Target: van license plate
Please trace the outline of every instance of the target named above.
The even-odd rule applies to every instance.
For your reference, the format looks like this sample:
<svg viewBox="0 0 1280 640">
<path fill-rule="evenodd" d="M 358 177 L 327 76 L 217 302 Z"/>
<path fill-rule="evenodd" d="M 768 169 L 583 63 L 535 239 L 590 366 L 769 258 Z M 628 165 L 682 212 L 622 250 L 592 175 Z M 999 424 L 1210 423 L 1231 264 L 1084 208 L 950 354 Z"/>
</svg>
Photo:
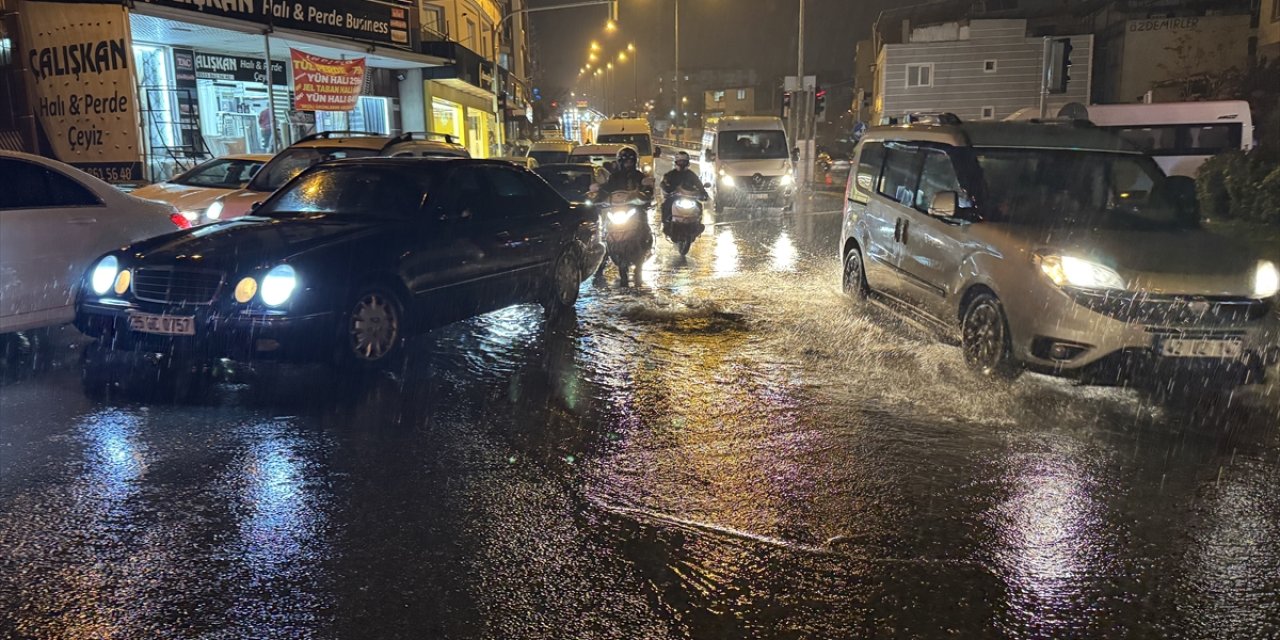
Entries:
<svg viewBox="0 0 1280 640">
<path fill-rule="evenodd" d="M 149 334 L 195 336 L 194 316 L 169 316 L 136 312 L 129 315 L 129 324 L 131 330 Z"/>
<path fill-rule="evenodd" d="M 1161 355 L 1168 357 L 1184 357 L 1230 359 L 1239 359 L 1243 353 L 1240 340 L 1212 340 L 1174 339 L 1162 340 L 1159 348 Z"/>
<path fill-rule="evenodd" d="M 751 197 L 756 200 L 766 200 L 770 198 L 771 194 L 767 193 L 756 193 L 751 195 Z"/>
</svg>

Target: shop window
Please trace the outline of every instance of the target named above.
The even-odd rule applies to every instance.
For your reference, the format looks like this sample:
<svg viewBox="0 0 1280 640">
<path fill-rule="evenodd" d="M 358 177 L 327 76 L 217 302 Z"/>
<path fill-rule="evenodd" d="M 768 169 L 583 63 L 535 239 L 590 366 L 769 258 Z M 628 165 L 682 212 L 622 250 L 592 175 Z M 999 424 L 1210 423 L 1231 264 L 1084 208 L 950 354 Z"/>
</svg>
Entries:
<svg viewBox="0 0 1280 640">
<path fill-rule="evenodd" d="M 387 135 L 391 134 L 390 109 L 390 99 L 385 97 L 367 96 L 360 96 L 355 109 L 349 112 L 343 111 L 316 111 L 316 131 L 357 131 Z"/>
<path fill-rule="evenodd" d="M 435 98 L 432 102 L 432 117 L 431 132 L 450 135 L 460 142 L 464 140 L 464 129 L 462 123 L 462 106 L 451 101 Z"/>
</svg>

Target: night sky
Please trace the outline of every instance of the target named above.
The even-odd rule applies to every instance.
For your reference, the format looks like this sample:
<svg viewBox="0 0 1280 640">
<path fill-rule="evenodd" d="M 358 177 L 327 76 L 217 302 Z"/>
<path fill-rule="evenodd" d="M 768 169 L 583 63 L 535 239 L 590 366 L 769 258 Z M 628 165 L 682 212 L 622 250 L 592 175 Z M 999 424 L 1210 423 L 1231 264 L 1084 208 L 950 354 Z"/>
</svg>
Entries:
<svg viewBox="0 0 1280 640">
<path fill-rule="evenodd" d="M 540 71 L 534 80 L 549 96 L 557 88 L 572 88 L 580 67 L 585 63 L 590 42 L 597 39 L 611 56 L 633 41 L 640 52 L 641 93 L 652 94 L 659 71 L 673 68 L 674 44 L 673 28 L 674 0 L 620 0 L 621 29 L 611 36 L 602 29 L 608 12 L 605 6 L 538 13 L 532 16 L 535 63 Z M 681 68 L 754 68 L 763 80 L 795 71 L 798 0 L 679 0 L 681 16 Z M 824 83 L 852 78 L 855 41 L 866 37 L 880 9 L 905 4 L 888 0 L 808 0 L 806 11 L 806 72 L 821 72 Z M 532 7 L 552 6 L 569 0 L 529 0 Z"/>
</svg>

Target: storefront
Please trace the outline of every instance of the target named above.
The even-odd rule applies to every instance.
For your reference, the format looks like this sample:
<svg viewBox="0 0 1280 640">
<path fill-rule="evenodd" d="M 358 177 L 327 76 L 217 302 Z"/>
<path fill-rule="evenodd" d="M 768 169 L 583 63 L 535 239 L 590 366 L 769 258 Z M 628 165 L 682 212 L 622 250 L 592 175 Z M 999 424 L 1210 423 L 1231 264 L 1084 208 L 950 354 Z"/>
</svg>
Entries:
<svg viewBox="0 0 1280 640">
<path fill-rule="evenodd" d="M 494 80 L 492 73 L 493 63 L 480 58 L 477 54 L 453 42 L 424 42 L 429 53 L 454 60 L 454 64 L 424 69 L 425 89 L 431 109 L 432 132 L 454 135 L 469 151 L 473 157 L 484 158 L 502 155 L 503 131 L 499 124 L 496 99 L 492 91 Z"/>
</svg>

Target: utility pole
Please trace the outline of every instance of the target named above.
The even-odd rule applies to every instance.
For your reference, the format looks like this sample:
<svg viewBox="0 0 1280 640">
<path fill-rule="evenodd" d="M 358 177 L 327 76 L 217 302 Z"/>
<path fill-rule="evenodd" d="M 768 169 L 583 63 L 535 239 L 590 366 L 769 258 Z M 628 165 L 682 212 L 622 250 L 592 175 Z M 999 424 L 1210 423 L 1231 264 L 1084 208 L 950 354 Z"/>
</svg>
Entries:
<svg viewBox="0 0 1280 640">
<path fill-rule="evenodd" d="M 681 115 L 683 114 L 683 104 L 681 91 L 680 50 L 679 8 L 680 4 L 680 0 L 675 0 L 675 86 L 675 96 L 674 96 L 676 115 L 675 122 L 680 122 Z"/>
</svg>

